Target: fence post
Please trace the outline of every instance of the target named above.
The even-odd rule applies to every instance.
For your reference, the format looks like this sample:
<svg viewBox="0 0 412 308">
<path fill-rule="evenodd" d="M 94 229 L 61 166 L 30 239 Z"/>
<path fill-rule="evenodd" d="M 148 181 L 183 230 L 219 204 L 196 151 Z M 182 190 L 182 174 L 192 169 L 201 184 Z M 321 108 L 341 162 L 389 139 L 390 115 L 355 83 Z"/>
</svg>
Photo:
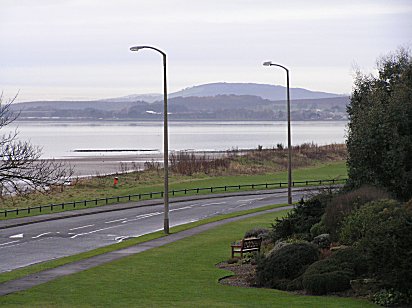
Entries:
<svg viewBox="0 0 412 308">
<path fill-rule="evenodd" d="M 30 207 L 28 207 L 27 210 L 28 214 L 30 214 Z"/>
<path fill-rule="evenodd" d="M 186 196 L 187 193 L 187 189 L 184 190 Z"/>
<path fill-rule="evenodd" d="M 227 191 L 227 186 L 224 187 L 225 191 Z"/>
</svg>

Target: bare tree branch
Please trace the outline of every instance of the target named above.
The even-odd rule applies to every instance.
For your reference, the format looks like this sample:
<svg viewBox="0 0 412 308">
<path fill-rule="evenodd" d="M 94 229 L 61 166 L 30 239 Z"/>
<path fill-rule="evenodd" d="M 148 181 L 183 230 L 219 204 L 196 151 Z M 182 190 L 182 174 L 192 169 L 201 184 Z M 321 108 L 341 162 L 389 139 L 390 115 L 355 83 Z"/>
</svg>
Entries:
<svg viewBox="0 0 412 308">
<path fill-rule="evenodd" d="M 48 187 L 56 185 L 61 185 L 73 175 L 73 168 L 69 165 L 65 163 L 52 160 L 47 160 L 41 159 L 42 152 L 40 148 L 25 141 L 18 141 L 18 132 L 16 131 L 11 133 L 0 135 L 0 196 L 4 193 L 21 193 L 34 190 L 39 191 L 43 191 Z M 17 96 L 3 104 L 1 93 L 0 98 L 0 130 L 17 119 L 19 114 L 11 111 L 10 106 L 15 100 Z"/>
</svg>

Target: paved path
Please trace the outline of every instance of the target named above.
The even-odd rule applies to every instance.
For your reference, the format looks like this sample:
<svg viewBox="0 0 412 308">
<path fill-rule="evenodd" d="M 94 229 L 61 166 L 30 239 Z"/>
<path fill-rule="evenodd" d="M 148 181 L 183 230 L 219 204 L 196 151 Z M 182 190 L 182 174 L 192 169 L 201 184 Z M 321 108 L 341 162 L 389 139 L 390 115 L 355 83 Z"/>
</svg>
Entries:
<svg viewBox="0 0 412 308">
<path fill-rule="evenodd" d="M 154 248 L 162 246 L 200 233 L 215 227 L 228 223 L 267 213 L 275 212 L 292 208 L 292 206 L 283 207 L 259 212 L 231 218 L 206 224 L 177 233 L 139 244 L 119 250 L 107 253 L 64 265 L 56 268 L 43 271 L 18 279 L 0 284 L 0 296 L 6 295 L 12 293 L 26 290 L 33 287 L 53 280 L 65 276 L 76 273 L 110 262 L 132 255 Z"/>
</svg>

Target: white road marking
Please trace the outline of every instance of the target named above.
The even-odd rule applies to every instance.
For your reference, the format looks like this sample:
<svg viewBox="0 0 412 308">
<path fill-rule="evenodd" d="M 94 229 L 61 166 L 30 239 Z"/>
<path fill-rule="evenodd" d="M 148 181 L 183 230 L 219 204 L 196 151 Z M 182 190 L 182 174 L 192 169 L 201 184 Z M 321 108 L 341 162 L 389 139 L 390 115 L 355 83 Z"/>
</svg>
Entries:
<svg viewBox="0 0 412 308">
<path fill-rule="evenodd" d="M 247 202 L 257 200 L 261 200 L 264 198 L 253 198 L 251 199 L 238 200 L 235 202 Z"/>
<path fill-rule="evenodd" d="M 182 210 L 187 209 L 192 209 L 192 206 L 188 206 L 180 208 L 170 210 L 170 212 Z"/>
<path fill-rule="evenodd" d="M 2 246 L 14 243 L 21 241 L 19 240 L 15 240 L 17 241 L 12 241 L 0 244 L 0 246 Z"/>
<path fill-rule="evenodd" d="M 79 236 L 86 235 L 94 233 L 101 231 L 118 227 L 122 226 L 120 225 L 115 225 L 117 226 L 112 226 L 105 228 L 99 229 L 84 233 L 80 233 L 75 235 L 71 237 L 69 237 L 73 239 Z"/>
<path fill-rule="evenodd" d="M 110 221 L 105 222 L 106 224 L 111 223 L 122 221 L 127 220 L 127 218 L 120 218 L 122 219 L 118 219 Z"/>
<path fill-rule="evenodd" d="M 35 239 L 48 234 L 53 233 L 51 232 L 45 232 L 47 233 L 43 233 L 36 236 L 32 237 L 32 239 Z"/>
<path fill-rule="evenodd" d="M 9 238 L 23 238 L 23 233 L 19 234 L 18 234 L 10 236 Z"/>
<path fill-rule="evenodd" d="M 136 216 L 137 217 L 133 219 L 129 219 L 122 222 L 122 224 L 130 222 L 139 220 L 162 214 L 161 212 L 156 212 L 152 213 L 144 214 Z"/>
<path fill-rule="evenodd" d="M 94 224 L 90 224 L 92 225 L 87 225 L 74 228 L 68 229 L 71 231 L 85 228 L 94 226 Z"/>
<path fill-rule="evenodd" d="M 216 203 L 210 203 L 202 204 L 199 206 L 205 207 L 203 206 L 214 205 L 224 204 L 227 202 L 214 202 Z"/>
<path fill-rule="evenodd" d="M 128 238 L 130 237 L 127 236 L 118 236 L 120 237 L 116 237 L 114 240 L 118 243 L 119 243 Z"/>
</svg>

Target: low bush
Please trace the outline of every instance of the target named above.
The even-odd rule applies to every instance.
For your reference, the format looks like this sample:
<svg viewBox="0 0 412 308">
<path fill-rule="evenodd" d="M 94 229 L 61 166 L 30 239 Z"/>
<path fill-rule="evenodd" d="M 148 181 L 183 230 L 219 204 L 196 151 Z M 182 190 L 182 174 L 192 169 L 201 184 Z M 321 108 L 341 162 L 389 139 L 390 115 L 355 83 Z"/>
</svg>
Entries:
<svg viewBox="0 0 412 308">
<path fill-rule="evenodd" d="M 259 237 L 265 240 L 269 238 L 270 230 L 266 228 L 255 228 L 250 230 L 245 233 L 244 238 L 257 237 Z"/>
<path fill-rule="evenodd" d="M 350 271 L 340 270 L 321 273 L 312 273 L 307 275 L 303 275 L 303 286 L 306 291 L 312 294 L 317 295 L 323 295 L 332 292 L 337 292 L 346 290 L 350 288 L 350 280 L 353 275 Z"/>
<path fill-rule="evenodd" d="M 397 306 L 401 305 L 405 305 L 405 306 L 411 303 L 412 303 L 412 295 L 410 291 L 406 293 L 403 293 L 399 291 L 392 289 L 384 289 L 380 291 L 373 295 L 372 300 L 375 303 L 382 306 L 387 307 Z"/>
<path fill-rule="evenodd" d="M 256 275 L 257 284 L 261 286 L 281 289 L 285 290 L 288 289 L 288 285 L 295 279 L 302 275 L 303 273 L 309 265 L 318 260 L 319 255 L 316 247 L 309 243 L 296 243 L 292 244 L 288 244 L 274 251 L 267 256 L 258 260 Z"/>
<path fill-rule="evenodd" d="M 310 231 L 313 225 L 319 222 L 324 212 L 327 202 L 332 196 L 332 191 L 326 191 L 323 193 L 304 201 L 303 198 L 285 218 L 277 219 L 275 221 L 272 225 L 271 237 L 273 242 L 285 239 L 293 235 L 297 238 L 308 240 L 311 239 Z"/>
<path fill-rule="evenodd" d="M 343 249 L 337 251 L 328 258 L 323 260 L 318 261 L 309 266 L 302 277 L 302 284 L 305 290 L 312 294 L 321 295 L 333 292 L 337 292 L 346 290 L 350 288 L 350 280 L 360 276 L 366 272 L 365 260 L 360 253 L 360 252 L 352 247 Z"/>
<path fill-rule="evenodd" d="M 313 239 L 312 243 L 319 247 L 321 249 L 329 248 L 331 243 L 330 239 L 330 235 L 328 234 L 320 234 Z"/>
</svg>

